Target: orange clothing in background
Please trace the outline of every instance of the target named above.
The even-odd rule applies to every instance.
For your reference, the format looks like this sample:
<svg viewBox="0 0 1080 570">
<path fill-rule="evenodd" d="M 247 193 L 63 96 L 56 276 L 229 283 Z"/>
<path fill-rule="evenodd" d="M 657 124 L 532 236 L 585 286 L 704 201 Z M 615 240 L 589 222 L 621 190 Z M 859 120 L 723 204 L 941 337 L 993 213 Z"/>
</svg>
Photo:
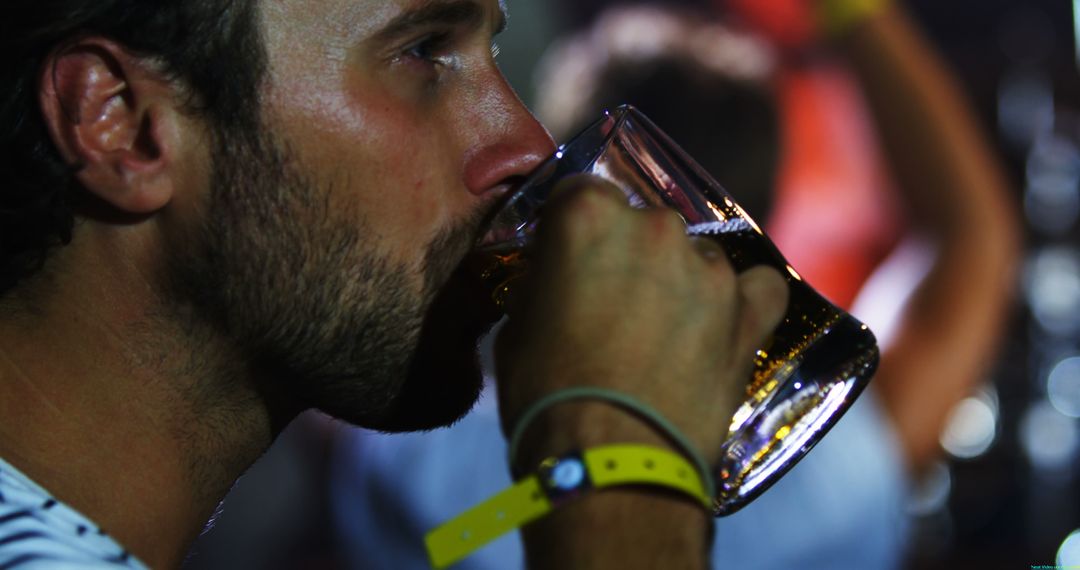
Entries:
<svg viewBox="0 0 1080 570">
<path fill-rule="evenodd" d="M 777 84 L 782 148 L 775 209 L 768 223 L 769 234 L 794 267 L 814 288 L 841 307 L 849 307 L 865 280 L 897 242 L 902 228 L 899 210 L 867 107 L 854 79 L 839 65 L 816 63 L 811 66 L 781 71 Z"/>
</svg>

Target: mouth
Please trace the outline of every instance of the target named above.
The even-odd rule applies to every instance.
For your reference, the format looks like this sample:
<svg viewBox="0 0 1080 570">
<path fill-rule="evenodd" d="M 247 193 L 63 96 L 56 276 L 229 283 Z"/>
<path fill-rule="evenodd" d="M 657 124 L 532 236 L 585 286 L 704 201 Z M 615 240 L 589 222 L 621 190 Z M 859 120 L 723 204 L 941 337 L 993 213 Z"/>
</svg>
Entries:
<svg viewBox="0 0 1080 570">
<path fill-rule="evenodd" d="M 503 183 L 487 192 L 485 202 L 482 207 L 482 214 L 478 217 L 473 241 L 474 247 L 480 245 L 496 217 L 505 209 L 514 195 L 514 191 L 522 185 L 519 183 Z"/>
<path fill-rule="evenodd" d="M 475 267 L 474 254 L 478 244 L 487 234 L 491 221 L 500 211 L 506 198 L 516 186 L 508 183 L 486 192 L 483 203 L 475 208 L 465 219 L 461 219 L 451 227 L 444 230 L 432 240 L 428 247 L 424 262 L 425 285 L 428 299 L 432 299 L 445 289 L 457 289 L 459 298 L 469 297 L 463 293 L 484 291 Z"/>
<path fill-rule="evenodd" d="M 519 237 L 519 230 L 534 221 L 557 181 L 572 173 L 560 168 L 561 155 L 556 154 L 540 165 L 528 175 L 517 177 L 496 187 L 487 193 L 489 202 L 485 203 L 486 211 L 479 220 L 479 232 L 474 247 L 479 248 L 505 242 L 510 238 Z M 493 232 L 491 228 L 497 228 L 497 232 Z"/>
</svg>

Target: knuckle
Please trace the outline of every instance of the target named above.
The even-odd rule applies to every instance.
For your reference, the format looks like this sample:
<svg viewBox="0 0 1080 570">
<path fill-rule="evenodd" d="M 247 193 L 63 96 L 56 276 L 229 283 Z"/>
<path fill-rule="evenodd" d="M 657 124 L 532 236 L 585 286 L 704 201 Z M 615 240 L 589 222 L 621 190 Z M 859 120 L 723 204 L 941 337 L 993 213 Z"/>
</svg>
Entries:
<svg viewBox="0 0 1080 570">
<path fill-rule="evenodd" d="M 707 264 L 703 281 L 703 294 L 718 315 L 729 315 L 737 304 L 740 294 L 738 278 L 733 268 L 725 261 Z"/>
<path fill-rule="evenodd" d="M 590 219 L 595 217 L 608 215 L 618 210 L 619 205 L 611 194 L 610 189 L 597 185 L 589 185 L 578 188 L 568 199 L 568 207 L 575 213 L 586 216 Z"/>
<path fill-rule="evenodd" d="M 574 188 L 563 191 L 558 200 L 546 213 L 544 222 L 540 226 L 541 232 L 553 234 L 554 239 L 570 244 L 581 244 L 595 241 L 610 233 L 612 227 L 624 208 L 612 194 L 613 190 L 601 185 L 578 182 Z"/>
<path fill-rule="evenodd" d="M 753 318 L 752 326 L 758 335 L 764 336 L 776 328 L 782 320 L 787 310 L 790 290 L 787 283 L 779 272 L 769 267 L 761 266 L 749 269 L 740 279 L 741 293 L 746 303 L 749 315 Z"/>
<path fill-rule="evenodd" d="M 563 203 L 570 208 L 581 208 L 613 206 L 617 204 L 626 204 L 626 199 L 623 193 L 612 183 L 599 177 L 587 175 L 575 175 L 561 180 L 553 190 L 549 203 Z"/>
<path fill-rule="evenodd" d="M 618 191 L 606 186 L 595 184 L 580 187 L 567 197 L 566 208 L 569 214 L 580 218 L 585 222 L 591 223 L 609 218 L 617 214 L 624 207 L 613 193 Z"/>
<path fill-rule="evenodd" d="M 650 242 L 671 246 L 672 242 L 685 242 L 689 246 L 689 239 L 686 235 L 686 227 L 681 217 L 673 211 L 666 209 L 650 209 L 645 211 L 646 230 L 642 237 Z"/>
<path fill-rule="evenodd" d="M 785 300 L 789 289 L 786 280 L 775 268 L 761 265 L 750 268 L 741 275 L 740 279 L 745 287 L 762 300 L 777 302 L 781 299 Z"/>
<path fill-rule="evenodd" d="M 565 221 L 574 236 L 590 235 L 600 228 L 606 225 L 617 212 L 617 205 L 601 191 L 593 187 L 580 189 L 568 202 Z"/>
<path fill-rule="evenodd" d="M 737 290 L 739 282 L 738 275 L 730 261 L 724 255 L 719 257 L 708 262 L 706 270 L 711 277 L 714 285 L 719 288 L 733 291 Z"/>
</svg>

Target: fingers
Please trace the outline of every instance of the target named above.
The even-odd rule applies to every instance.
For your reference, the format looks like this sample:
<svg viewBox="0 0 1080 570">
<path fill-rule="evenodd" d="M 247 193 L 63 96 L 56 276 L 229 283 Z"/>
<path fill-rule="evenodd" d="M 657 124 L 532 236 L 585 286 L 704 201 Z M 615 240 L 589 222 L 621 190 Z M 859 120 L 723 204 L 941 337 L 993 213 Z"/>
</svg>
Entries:
<svg viewBox="0 0 1080 570">
<path fill-rule="evenodd" d="M 561 237 L 557 241 L 570 248 L 559 247 L 559 252 L 564 255 L 598 239 L 621 241 L 636 251 L 636 256 L 648 256 L 647 251 L 655 250 L 663 252 L 663 257 L 672 257 L 679 246 L 674 243 L 683 240 L 711 267 L 709 274 L 717 286 L 730 292 L 733 312 L 721 311 L 734 319 L 733 328 L 739 353 L 751 353 L 765 343 L 782 319 L 787 309 L 789 291 L 787 282 L 777 270 L 763 266 L 755 267 L 736 275 L 722 246 L 713 239 L 705 237 L 685 237 L 685 226 L 680 217 L 670 210 L 650 208 L 639 212 L 644 216 L 628 215 L 630 208 L 625 194 L 609 181 L 591 175 L 578 175 L 564 179 L 557 185 L 545 207 L 543 217 L 547 218 L 547 230 Z"/>
<path fill-rule="evenodd" d="M 537 242 L 560 252 L 560 255 L 572 254 L 578 248 L 617 231 L 625 222 L 624 218 L 629 208 L 626 196 L 612 182 L 590 175 L 576 175 L 565 178 L 558 183 L 538 214 Z"/>
<path fill-rule="evenodd" d="M 690 239 L 692 245 L 703 258 L 710 262 L 727 262 L 727 257 L 724 250 L 715 240 L 703 237 L 693 236 Z"/>
<path fill-rule="evenodd" d="M 757 348 L 763 346 L 782 320 L 787 310 L 790 294 L 789 285 L 782 275 L 774 268 L 763 266 L 756 266 L 745 271 L 737 276 L 739 296 L 741 303 L 740 313 L 739 350 L 743 354 L 751 353 Z"/>
<path fill-rule="evenodd" d="M 678 236 L 680 241 L 688 239 L 698 253 L 709 262 L 728 262 L 721 246 L 713 240 L 706 238 L 686 237 L 686 224 L 682 217 L 673 210 L 660 207 L 632 207 L 625 192 L 608 180 L 591 175 L 581 174 L 568 177 L 560 181 L 553 190 L 541 216 L 548 221 L 539 227 L 568 229 L 577 237 L 590 236 L 589 228 L 606 233 L 616 228 L 612 218 L 627 215 L 628 211 L 633 210 L 639 213 L 636 219 L 646 221 L 641 235 L 646 241 L 671 246 L 671 237 Z M 622 219 L 625 223 L 634 217 Z"/>
<path fill-rule="evenodd" d="M 578 209 L 577 201 L 582 200 L 588 201 L 593 199 L 606 200 L 613 204 L 627 206 L 627 197 L 617 186 L 608 180 L 599 177 L 586 174 L 567 176 L 556 184 L 543 208 L 544 216 L 558 215 L 560 211 Z"/>
</svg>

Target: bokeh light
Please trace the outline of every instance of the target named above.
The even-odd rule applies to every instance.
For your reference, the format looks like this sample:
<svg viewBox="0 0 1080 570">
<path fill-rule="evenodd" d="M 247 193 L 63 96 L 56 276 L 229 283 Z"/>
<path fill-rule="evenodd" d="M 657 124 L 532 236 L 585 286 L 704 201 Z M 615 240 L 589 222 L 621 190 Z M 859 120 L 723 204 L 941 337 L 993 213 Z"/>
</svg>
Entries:
<svg viewBox="0 0 1080 570">
<path fill-rule="evenodd" d="M 947 464 L 943 462 L 936 462 L 929 468 L 916 485 L 908 501 L 907 509 L 910 514 L 916 516 L 925 516 L 938 512 L 947 505 L 947 501 L 952 489 L 952 476 Z"/>
<path fill-rule="evenodd" d="M 1025 284 L 1027 299 L 1037 322 L 1046 331 L 1062 335 L 1068 335 L 1080 330 L 1080 255 L 1073 249 L 1062 247 L 1051 247 L 1038 252 L 1028 263 L 1025 273 Z"/>
<path fill-rule="evenodd" d="M 1048 401 L 1040 401 L 1031 405 L 1022 418 L 1020 428 L 1020 438 L 1022 446 L 1029 460 L 1034 467 L 1040 469 L 1055 470 L 1067 467 L 1074 461 L 1080 441 L 1080 430 L 1075 419 L 1062 415 Z"/>
<path fill-rule="evenodd" d="M 1066 138 L 1053 135 L 1040 136 L 1029 156 L 1027 167 L 1027 185 L 1024 198 L 1025 211 L 1031 227 L 1050 235 L 1060 235 L 1066 233 L 1074 227 L 1080 214 L 1080 153 L 1073 142 Z"/>
<path fill-rule="evenodd" d="M 952 456 L 963 459 L 970 459 L 985 453 L 993 443 L 997 432 L 997 407 L 996 396 L 991 389 L 982 389 L 977 394 L 961 401 L 954 409 L 940 440 L 942 447 Z"/>
<path fill-rule="evenodd" d="M 1080 567 L 1080 529 L 1072 532 L 1062 543 L 1057 553 L 1056 564 L 1060 567 Z"/>
<path fill-rule="evenodd" d="M 1050 373 L 1047 382 L 1047 392 L 1049 401 L 1060 413 L 1073 418 L 1080 418 L 1080 356 L 1064 359 L 1056 365 Z"/>
<path fill-rule="evenodd" d="M 1039 134 L 1049 131 L 1054 123 L 1055 114 L 1052 85 L 1049 78 L 1040 74 L 1025 71 L 1013 73 L 1004 78 L 999 89 L 998 98 L 998 124 L 1004 139 L 1020 148 L 1026 149 L 1032 145 Z"/>
</svg>

